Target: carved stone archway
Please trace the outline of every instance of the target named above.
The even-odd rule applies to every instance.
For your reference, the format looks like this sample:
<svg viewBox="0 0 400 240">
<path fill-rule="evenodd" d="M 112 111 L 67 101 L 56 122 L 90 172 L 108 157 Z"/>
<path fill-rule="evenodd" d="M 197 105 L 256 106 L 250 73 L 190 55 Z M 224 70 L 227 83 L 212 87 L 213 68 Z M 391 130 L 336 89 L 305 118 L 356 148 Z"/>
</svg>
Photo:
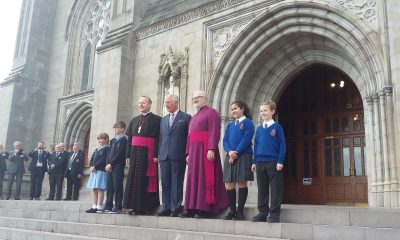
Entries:
<svg viewBox="0 0 400 240">
<path fill-rule="evenodd" d="M 85 139 L 86 133 L 90 130 L 91 126 L 93 103 L 93 91 L 82 93 L 83 94 L 63 98 L 59 100 L 59 108 L 56 131 L 56 134 L 54 138 L 54 142 L 61 142 L 65 143 L 67 148 L 69 149 L 75 141 L 76 142 L 83 146 Z"/>
<path fill-rule="evenodd" d="M 369 193 L 369 205 L 374 206 L 399 207 L 399 185 L 394 148 L 395 144 L 393 116 L 392 84 L 385 71 L 382 49 L 379 34 L 370 26 L 351 12 L 325 2 L 316 0 L 298 1 L 286 1 L 267 9 L 248 24 L 230 44 L 226 49 L 210 79 L 206 79 L 206 87 L 210 95 L 210 100 L 213 107 L 220 111 L 224 124 L 229 115 L 229 104 L 238 99 L 246 101 L 252 108 L 255 114 L 260 102 L 269 99 L 278 99 L 289 80 L 301 70 L 312 64 L 319 63 L 329 65 L 341 70 L 353 79 L 362 97 L 365 111 L 365 126 L 367 150 Z"/>
</svg>

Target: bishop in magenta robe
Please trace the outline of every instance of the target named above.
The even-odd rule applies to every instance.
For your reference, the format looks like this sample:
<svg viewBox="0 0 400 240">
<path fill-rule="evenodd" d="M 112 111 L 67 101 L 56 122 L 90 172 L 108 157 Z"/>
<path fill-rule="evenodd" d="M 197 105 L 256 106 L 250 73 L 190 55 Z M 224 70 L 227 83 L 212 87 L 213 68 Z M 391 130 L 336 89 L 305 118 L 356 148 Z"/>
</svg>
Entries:
<svg viewBox="0 0 400 240">
<path fill-rule="evenodd" d="M 186 216 L 195 217 L 200 213 L 217 213 L 227 208 L 228 204 L 227 197 L 223 180 L 223 174 L 218 145 L 220 139 L 221 129 L 221 120 L 218 112 L 214 109 L 207 106 L 207 97 L 205 91 L 197 91 L 194 95 L 193 102 L 198 111 L 192 118 L 189 127 L 189 134 L 186 154 L 187 156 L 188 167 L 185 198 L 185 202 L 184 206 L 187 211 Z"/>
</svg>

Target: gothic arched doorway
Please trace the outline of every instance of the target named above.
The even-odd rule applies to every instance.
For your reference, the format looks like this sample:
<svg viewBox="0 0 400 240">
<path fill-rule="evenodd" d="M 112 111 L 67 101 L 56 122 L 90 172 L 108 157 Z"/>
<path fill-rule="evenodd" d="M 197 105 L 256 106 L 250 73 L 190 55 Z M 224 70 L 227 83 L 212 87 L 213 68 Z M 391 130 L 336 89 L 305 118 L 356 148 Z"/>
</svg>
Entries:
<svg viewBox="0 0 400 240">
<path fill-rule="evenodd" d="M 320 64 L 315 64 L 308 67 L 295 76 L 280 97 L 277 110 L 279 114 L 277 117 L 284 128 L 287 142 L 287 153 L 286 157 L 284 202 L 289 203 L 363 203 L 367 203 L 367 179 L 364 148 L 365 148 L 365 135 L 363 119 L 364 114 L 361 96 L 353 81 L 346 75 L 332 67 Z"/>
</svg>

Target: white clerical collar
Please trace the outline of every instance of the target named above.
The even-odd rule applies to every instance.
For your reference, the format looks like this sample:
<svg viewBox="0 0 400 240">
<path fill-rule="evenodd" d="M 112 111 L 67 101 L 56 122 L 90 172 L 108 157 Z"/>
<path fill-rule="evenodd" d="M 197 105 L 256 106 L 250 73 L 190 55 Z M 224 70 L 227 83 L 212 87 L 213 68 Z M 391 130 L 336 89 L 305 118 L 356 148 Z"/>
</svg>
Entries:
<svg viewBox="0 0 400 240">
<path fill-rule="evenodd" d="M 269 127 L 276 122 L 272 119 L 268 121 L 263 123 L 265 125 L 266 123 L 267 127 Z"/>
<path fill-rule="evenodd" d="M 144 113 L 140 113 L 144 116 L 145 116 L 151 112 L 150 110 L 149 112 Z"/>
<path fill-rule="evenodd" d="M 200 111 L 207 107 L 207 105 L 205 105 L 199 108 L 197 108 L 197 111 Z"/>
</svg>

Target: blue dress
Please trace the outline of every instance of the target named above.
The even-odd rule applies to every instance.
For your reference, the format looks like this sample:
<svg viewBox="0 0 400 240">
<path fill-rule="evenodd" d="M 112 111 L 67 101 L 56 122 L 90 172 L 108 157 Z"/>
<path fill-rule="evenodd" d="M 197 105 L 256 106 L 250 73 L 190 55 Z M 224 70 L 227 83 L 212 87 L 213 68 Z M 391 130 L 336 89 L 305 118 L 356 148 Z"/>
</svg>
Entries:
<svg viewBox="0 0 400 240">
<path fill-rule="evenodd" d="M 87 186 L 88 189 L 100 189 L 104 191 L 106 190 L 107 182 L 107 175 L 105 171 L 106 162 L 108 154 L 110 148 L 107 144 L 107 146 L 102 146 L 96 149 L 92 155 L 89 165 L 89 167 L 93 167 L 94 166 L 96 170 L 95 172 L 91 172 L 90 175 Z"/>
</svg>

